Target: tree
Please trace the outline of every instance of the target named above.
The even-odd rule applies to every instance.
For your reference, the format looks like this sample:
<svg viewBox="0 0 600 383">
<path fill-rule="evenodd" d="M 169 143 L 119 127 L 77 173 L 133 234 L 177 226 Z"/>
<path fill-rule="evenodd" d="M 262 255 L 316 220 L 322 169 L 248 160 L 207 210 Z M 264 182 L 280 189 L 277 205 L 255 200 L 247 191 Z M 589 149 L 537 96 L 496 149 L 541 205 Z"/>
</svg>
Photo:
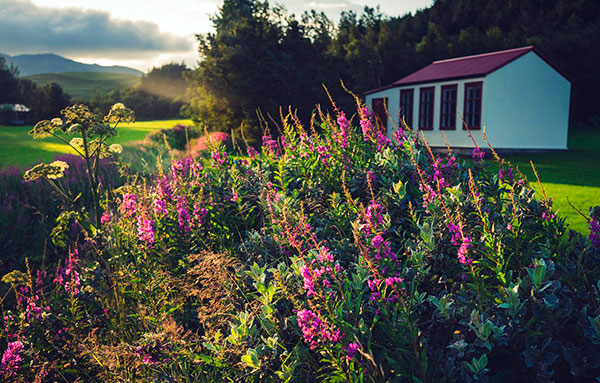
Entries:
<svg viewBox="0 0 600 383">
<path fill-rule="evenodd" d="M 19 94 L 18 89 L 19 81 L 17 78 L 19 72 L 17 68 L 13 66 L 9 67 L 6 63 L 6 59 L 2 56 L 0 56 L 0 104 L 7 103 L 15 103 L 19 101 Z"/>
</svg>

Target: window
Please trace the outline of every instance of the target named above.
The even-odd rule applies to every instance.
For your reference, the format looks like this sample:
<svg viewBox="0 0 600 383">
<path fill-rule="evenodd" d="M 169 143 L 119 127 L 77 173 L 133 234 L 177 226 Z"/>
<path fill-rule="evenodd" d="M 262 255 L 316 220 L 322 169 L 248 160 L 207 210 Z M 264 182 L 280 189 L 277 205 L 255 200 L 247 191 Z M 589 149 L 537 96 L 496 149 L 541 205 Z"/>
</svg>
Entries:
<svg viewBox="0 0 600 383">
<path fill-rule="evenodd" d="M 419 110 L 419 128 L 423 130 L 433 130 L 433 120 L 434 98 L 434 87 L 428 87 L 420 89 Z"/>
<path fill-rule="evenodd" d="M 388 120 L 386 111 L 387 107 L 387 98 L 374 98 L 372 101 L 372 109 L 375 120 L 377 124 L 382 126 L 383 128 L 387 129 L 387 120 Z"/>
<path fill-rule="evenodd" d="M 481 128 L 481 110 L 482 88 L 482 82 L 478 82 L 474 83 L 469 83 L 465 84 L 465 94 L 464 117 L 466 125 L 469 129 L 477 130 Z M 464 126 L 463 129 L 467 129 Z"/>
<path fill-rule="evenodd" d="M 457 85 L 450 85 L 446 86 L 442 86 L 441 91 L 441 100 L 440 123 L 440 130 L 454 130 L 456 127 L 456 114 L 457 92 Z"/>
<path fill-rule="evenodd" d="M 413 126 L 413 111 L 414 89 L 404 89 L 400 91 L 400 116 L 405 122 L 407 127 L 412 128 Z"/>
</svg>

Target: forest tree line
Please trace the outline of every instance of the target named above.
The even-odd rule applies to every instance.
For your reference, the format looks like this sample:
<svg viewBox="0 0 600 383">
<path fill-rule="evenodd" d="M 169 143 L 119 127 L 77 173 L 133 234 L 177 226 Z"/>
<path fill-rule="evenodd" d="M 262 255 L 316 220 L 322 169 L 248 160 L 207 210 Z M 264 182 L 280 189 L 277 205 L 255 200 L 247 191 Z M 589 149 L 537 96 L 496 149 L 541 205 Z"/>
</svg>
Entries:
<svg viewBox="0 0 600 383">
<path fill-rule="evenodd" d="M 340 82 L 357 95 L 369 90 L 389 84 L 436 60 L 532 45 L 572 81 L 572 99 L 571 120 L 580 122 L 600 114 L 600 98 L 596 97 L 600 84 L 600 2 L 592 0 L 492 0 L 484 2 L 473 0 L 437 0 L 430 8 L 398 17 L 386 17 L 377 9 L 366 7 L 360 15 L 351 11 L 342 13 L 337 25 L 322 13 L 310 12 L 298 17 L 288 14 L 282 7 L 257 0 L 225 0 L 219 11 L 212 19 L 214 32 L 198 35 L 200 61 L 197 68 L 189 75 L 189 105 L 183 109 L 189 116 L 217 130 L 226 130 L 242 126 L 259 135 L 258 114 L 268 121 L 279 119 L 280 107 L 292 106 L 304 122 L 308 121 L 318 102 L 323 107 L 330 105 L 322 85 L 328 88 L 339 107 L 350 109 L 352 98 L 347 95 Z"/>
</svg>

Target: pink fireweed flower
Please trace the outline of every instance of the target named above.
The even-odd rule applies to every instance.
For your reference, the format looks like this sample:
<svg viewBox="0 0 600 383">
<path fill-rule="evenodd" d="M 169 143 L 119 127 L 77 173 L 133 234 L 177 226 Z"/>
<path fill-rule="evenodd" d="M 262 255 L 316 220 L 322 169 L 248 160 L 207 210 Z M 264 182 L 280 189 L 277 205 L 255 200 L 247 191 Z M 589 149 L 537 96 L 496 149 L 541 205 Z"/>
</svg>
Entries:
<svg viewBox="0 0 600 383">
<path fill-rule="evenodd" d="M 123 211 L 125 216 L 129 218 L 134 216 L 136 212 L 136 196 L 133 194 L 128 193 L 123 196 L 123 199 L 121 207 Z"/>
<path fill-rule="evenodd" d="M 232 188 L 232 192 L 231 199 L 230 197 L 231 202 L 237 202 L 239 198 L 238 194 L 235 190 L 235 189 Z"/>
<path fill-rule="evenodd" d="M 205 208 L 203 208 L 199 202 L 194 203 L 193 216 L 196 225 L 201 226 L 205 224 L 206 222 L 205 218 L 208 214 L 208 210 Z"/>
<path fill-rule="evenodd" d="M 305 265 L 300 268 L 300 272 L 303 278 L 304 286 L 307 292 L 307 297 L 312 297 L 316 295 L 313 276 L 310 270 L 307 266 L 306 267 Z"/>
<path fill-rule="evenodd" d="M 348 147 L 349 127 L 349 123 L 346 117 L 344 112 L 340 112 L 340 113 L 337 118 L 337 122 L 340 128 L 340 130 L 338 138 L 338 142 L 342 148 L 342 149 L 346 149 Z"/>
<path fill-rule="evenodd" d="M 366 215 L 367 227 L 365 228 L 367 232 L 374 230 L 373 226 L 382 225 L 384 222 L 382 214 L 383 209 L 381 205 L 374 201 L 367 207 Z"/>
<path fill-rule="evenodd" d="M 543 214 L 542 212 L 542 219 L 543 219 L 548 222 L 555 218 L 555 215 L 552 213 L 548 213 L 544 212 Z"/>
<path fill-rule="evenodd" d="M 248 146 L 247 149 L 247 153 L 248 155 L 251 159 L 255 159 L 259 154 L 254 147 L 250 146 Z"/>
<path fill-rule="evenodd" d="M 428 212 L 427 208 L 430 203 L 434 202 L 438 194 L 433 189 L 429 184 L 425 184 L 421 183 L 420 184 L 418 189 L 424 193 L 422 197 L 423 199 L 423 203 L 422 205 L 424 209 Z"/>
<path fill-rule="evenodd" d="M 103 214 L 101 218 L 101 224 L 105 225 L 111 221 L 111 214 L 107 209 Z"/>
<path fill-rule="evenodd" d="M 79 261 L 78 255 L 78 251 L 76 248 L 74 251 L 69 253 L 69 257 L 67 262 L 65 263 L 64 267 L 59 266 L 57 269 L 54 281 L 57 285 L 63 286 L 66 291 L 76 295 L 79 293 L 79 287 L 81 283 L 79 273 L 77 269 Z"/>
<path fill-rule="evenodd" d="M 457 257 L 460 263 L 463 264 L 469 265 L 473 263 L 472 259 L 468 258 L 468 251 L 472 246 L 472 239 L 464 234 L 462 227 L 462 225 L 456 225 L 450 222 L 447 225 L 450 232 L 453 234 L 451 240 L 452 244 L 456 246 L 460 246 L 457 253 Z"/>
<path fill-rule="evenodd" d="M 166 203 L 165 201 L 160 199 L 155 199 L 154 202 L 153 206 L 153 210 L 155 214 L 160 216 L 165 215 L 167 214 Z"/>
<path fill-rule="evenodd" d="M 19 354 L 23 349 L 25 347 L 21 341 L 9 342 L 7 348 L 2 357 L 0 365 L 0 369 L 3 375 L 10 378 L 16 377 L 17 373 L 21 366 L 22 360 Z"/>
<path fill-rule="evenodd" d="M 307 309 L 298 311 L 297 316 L 298 325 L 302 332 L 305 342 L 309 344 L 310 348 L 313 349 L 326 344 L 336 345 L 341 339 L 341 335 L 340 331 L 331 328 L 312 311 Z"/>
<path fill-rule="evenodd" d="M 262 145 L 266 150 L 272 154 L 277 154 L 278 152 L 278 146 L 277 141 L 272 139 L 270 135 L 264 135 L 262 138 Z"/>
<path fill-rule="evenodd" d="M 140 216 L 137 223 L 138 229 L 138 236 L 139 240 L 145 243 L 150 248 L 154 248 L 155 243 L 155 239 L 154 224 L 153 220 L 147 219 Z"/>
<path fill-rule="evenodd" d="M 405 131 L 402 127 L 399 127 L 394 133 L 394 137 L 397 143 L 400 144 L 401 144 L 408 139 L 407 138 Z"/>
<path fill-rule="evenodd" d="M 329 262 L 333 263 L 334 259 L 333 256 L 330 251 L 329 248 L 325 247 L 321 247 L 319 252 L 318 257 L 321 262 Z"/>
<path fill-rule="evenodd" d="M 376 236 L 375 235 L 371 241 L 371 245 L 376 249 L 378 249 L 382 246 L 383 240 L 382 236 L 379 234 L 378 234 Z"/>
<path fill-rule="evenodd" d="M 475 162 L 478 163 L 483 160 L 485 156 L 485 152 L 481 149 L 479 147 L 475 147 L 472 154 L 472 157 Z"/>
<path fill-rule="evenodd" d="M 178 226 L 181 231 L 187 232 L 191 230 L 190 223 L 190 216 L 189 212 L 187 208 L 187 201 L 184 197 L 180 197 L 177 202 L 178 222 Z"/>
<path fill-rule="evenodd" d="M 386 278 L 385 281 L 386 286 L 390 287 L 396 284 L 399 284 L 403 282 L 403 279 L 399 277 L 388 277 L 390 278 Z"/>
<path fill-rule="evenodd" d="M 347 360 L 351 360 L 354 358 L 354 354 L 360 349 L 360 345 L 359 344 L 354 342 L 355 343 L 350 343 L 346 348 L 346 358 Z"/>
<path fill-rule="evenodd" d="M 327 166 L 328 164 L 328 160 L 331 156 L 331 154 L 329 152 L 329 148 L 326 146 L 318 146 L 316 149 L 316 150 L 319 155 L 319 157 L 324 166 Z"/>
<path fill-rule="evenodd" d="M 367 174 L 367 178 L 369 183 L 371 184 L 375 183 L 375 182 L 377 178 L 376 174 L 372 170 L 368 170 L 366 174 Z"/>
<path fill-rule="evenodd" d="M 211 152 L 212 163 L 214 167 L 216 164 L 221 165 L 221 166 L 225 164 L 227 160 L 228 157 L 226 152 L 221 153 L 219 150 L 215 149 Z"/>
<path fill-rule="evenodd" d="M 165 200 L 168 201 L 172 200 L 173 195 L 172 192 L 171 186 L 169 180 L 167 176 L 162 176 L 164 177 L 159 180 L 157 190 L 160 197 Z"/>
</svg>

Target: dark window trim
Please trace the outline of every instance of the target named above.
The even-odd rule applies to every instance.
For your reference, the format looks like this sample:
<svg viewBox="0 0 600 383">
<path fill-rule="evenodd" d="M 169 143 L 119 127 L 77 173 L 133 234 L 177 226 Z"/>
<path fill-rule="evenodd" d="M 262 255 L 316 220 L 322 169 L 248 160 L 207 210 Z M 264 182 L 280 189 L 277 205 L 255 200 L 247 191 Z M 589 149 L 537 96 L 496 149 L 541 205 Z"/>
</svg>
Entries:
<svg viewBox="0 0 600 383">
<path fill-rule="evenodd" d="M 441 87 L 440 102 L 440 130 L 456 130 L 456 116 L 457 108 L 458 88 L 458 84 L 452 84 L 450 85 L 445 85 Z M 455 89 L 455 95 L 453 105 L 450 112 L 454 114 L 454 124 L 452 125 L 445 126 L 442 124 L 445 116 L 444 111 L 444 106 L 445 102 L 444 97 L 444 91 L 448 89 Z"/>
<path fill-rule="evenodd" d="M 478 101 L 479 105 L 479 126 L 468 126 L 468 130 L 481 130 L 482 112 L 482 101 L 483 85 L 483 81 L 479 81 L 477 82 L 464 83 L 463 115 L 464 121 L 463 126 L 463 130 L 467 130 L 467 123 L 468 119 L 467 112 L 467 88 L 475 86 L 479 86 L 480 91 L 479 92 L 479 97 Z"/>
<path fill-rule="evenodd" d="M 400 110 L 399 114 L 400 118 L 405 115 L 405 121 L 407 122 L 407 126 L 412 129 L 414 125 L 414 88 L 409 88 L 405 89 L 400 89 Z M 403 94 L 410 94 L 409 99 L 410 97 L 410 110 L 406 111 L 402 111 L 402 106 Z"/>
<path fill-rule="evenodd" d="M 430 87 L 424 87 L 420 88 L 419 97 L 419 112 L 418 121 L 419 129 L 424 130 L 433 130 L 434 111 L 435 105 L 435 85 Z M 431 110 L 430 125 L 428 126 L 421 125 L 422 118 L 420 117 L 425 116 L 423 110 L 423 106 L 422 97 L 423 93 L 430 90 L 432 92 L 431 101 Z"/>
</svg>

